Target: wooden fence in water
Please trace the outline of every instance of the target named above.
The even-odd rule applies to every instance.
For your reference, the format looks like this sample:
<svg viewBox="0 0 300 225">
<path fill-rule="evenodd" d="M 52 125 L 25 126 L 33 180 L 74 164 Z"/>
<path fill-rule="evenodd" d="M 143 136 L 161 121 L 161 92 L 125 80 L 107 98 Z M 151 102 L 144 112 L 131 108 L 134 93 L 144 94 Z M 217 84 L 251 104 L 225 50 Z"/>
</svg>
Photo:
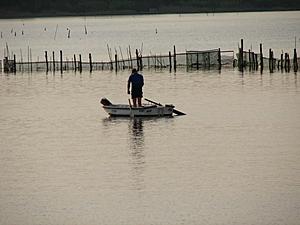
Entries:
<svg viewBox="0 0 300 225">
<path fill-rule="evenodd" d="M 114 60 L 110 54 L 110 61 L 106 62 L 102 61 L 98 62 L 92 60 L 92 55 L 90 52 L 88 56 L 89 61 L 83 63 L 81 54 L 77 55 L 74 54 L 71 59 L 63 59 L 63 51 L 59 52 L 58 61 L 54 51 L 49 58 L 48 52 L 45 50 L 44 61 L 38 61 L 34 62 L 30 61 L 24 62 L 16 59 L 15 54 L 11 60 L 7 56 L 3 61 L 3 72 L 13 72 L 54 71 L 52 72 L 58 71 L 62 73 L 70 70 L 82 72 L 84 70 L 88 70 L 91 72 L 97 70 L 115 70 L 116 72 L 120 70 L 136 68 L 139 70 L 155 68 L 153 69 L 161 69 L 165 68 L 176 71 L 177 67 L 185 67 L 189 70 L 208 69 L 214 68 L 220 70 L 224 66 L 237 66 L 241 72 L 247 68 L 250 70 L 256 70 L 260 69 L 261 73 L 265 68 L 269 68 L 271 73 L 277 68 L 289 72 L 293 67 L 293 71 L 298 72 L 299 59 L 297 55 L 296 47 L 294 51 L 293 59 L 291 61 L 288 53 L 282 53 L 280 59 L 275 58 L 273 51 L 269 48 L 269 57 L 263 56 L 262 44 L 260 44 L 260 52 L 256 53 L 250 50 L 246 52 L 243 48 L 243 39 L 241 39 L 241 47 L 239 47 L 236 60 L 234 56 L 234 51 L 221 51 L 221 49 L 216 49 L 201 51 L 187 51 L 183 53 L 176 53 L 176 47 L 174 46 L 173 50 L 164 55 L 160 54 L 144 56 L 136 49 L 135 56 L 132 58 L 131 53 L 127 59 L 114 54 Z M 1 63 L 0 64 L 0 70 L 2 70 Z"/>
<path fill-rule="evenodd" d="M 51 57 L 48 57 L 48 51 L 45 51 L 45 60 L 36 62 L 28 61 L 30 62 L 17 61 L 15 54 L 13 59 L 8 59 L 8 56 L 4 60 L 3 67 L 5 72 L 47 71 L 45 72 L 54 71 L 59 71 L 62 73 L 70 70 L 82 72 L 84 70 L 88 70 L 91 72 L 97 70 L 113 70 L 117 71 L 127 69 L 136 68 L 139 70 L 155 68 L 153 69 L 161 69 L 165 68 L 176 71 L 177 67 L 185 67 L 189 69 L 212 68 L 216 68 L 221 69 L 222 66 L 232 66 L 234 61 L 234 51 L 221 51 L 220 49 L 216 49 L 201 51 L 187 51 L 183 53 L 176 53 L 176 49 L 174 45 L 174 51 L 164 55 L 158 54 L 146 56 L 141 55 L 137 49 L 135 57 L 130 57 L 126 59 L 115 54 L 114 60 L 110 56 L 110 61 L 106 62 L 102 61 L 98 62 L 92 60 L 92 54 L 90 53 L 88 57 L 89 61 L 83 62 L 80 53 L 77 57 L 75 53 L 71 59 L 63 59 L 63 52 L 60 50 L 58 61 L 53 51 Z"/>
<path fill-rule="evenodd" d="M 237 65 L 240 71 L 243 71 L 248 68 L 251 70 L 256 70 L 260 69 L 261 73 L 267 67 L 272 74 L 276 69 L 279 70 L 284 70 L 289 73 L 292 68 L 294 72 L 298 72 L 298 67 L 300 60 L 297 56 L 297 51 L 295 46 L 293 53 L 293 58 L 291 61 L 289 53 L 281 53 L 280 58 L 275 58 L 274 53 L 274 51 L 270 48 L 268 52 L 269 52 L 268 57 L 263 56 L 263 46 L 264 45 L 260 44 L 259 49 L 260 49 L 259 53 L 256 53 L 250 50 L 246 51 L 244 49 L 243 44 L 244 46 L 243 39 L 241 39 L 241 47 L 239 47 L 237 57 Z"/>
</svg>

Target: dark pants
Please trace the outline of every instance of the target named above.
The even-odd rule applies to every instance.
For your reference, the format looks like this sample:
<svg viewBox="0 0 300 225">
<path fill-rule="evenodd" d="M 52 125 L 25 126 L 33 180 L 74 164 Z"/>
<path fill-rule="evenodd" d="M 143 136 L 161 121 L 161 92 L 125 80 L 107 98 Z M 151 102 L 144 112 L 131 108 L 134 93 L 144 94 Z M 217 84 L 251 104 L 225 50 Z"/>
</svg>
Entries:
<svg viewBox="0 0 300 225">
<path fill-rule="evenodd" d="M 133 106 L 135 107 L 139 106 L 140 107 L 142 106 L 141 99 L 143 96 L 142 88 L 138 89 L 132 89 L 131 91 L 131 95 L 133 102 Z"/>
<path fill-rule="evenodd" d="M 143 96 L 142 88 L 138 89 L 132 89 L 131 91 L 131 95 L 132 99 L 137 98 L 142 98 Z"/>
</svg>

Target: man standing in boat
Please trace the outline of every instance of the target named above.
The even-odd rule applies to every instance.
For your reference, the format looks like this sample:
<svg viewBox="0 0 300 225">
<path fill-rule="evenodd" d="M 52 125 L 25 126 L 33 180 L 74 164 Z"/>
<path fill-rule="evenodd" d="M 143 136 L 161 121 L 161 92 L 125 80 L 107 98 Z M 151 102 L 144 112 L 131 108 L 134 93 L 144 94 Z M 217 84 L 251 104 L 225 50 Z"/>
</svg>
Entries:
<svg viewBox="0 0 300 225">
<path fill-rule="evenodd" d="M 136 69 L 134 69 L 136 68 L 132 69 L 132 73 L 129 77 L 127 87 L 127 93 L 129 94 L 131 93 L 131 99 L 132 97 L 133 103 L 133 107 L 137 107 L 137 103 L 138 103 L 138 107 L 141 107 L 142 105 L 141 101 L 143 96 L 143 92 L 142 89 L 144 84 L 144 80 L 142 75 L 138 73 Z M 131 91 L 130 93 L 130 84 L 131 86 Z"/>
</svg>

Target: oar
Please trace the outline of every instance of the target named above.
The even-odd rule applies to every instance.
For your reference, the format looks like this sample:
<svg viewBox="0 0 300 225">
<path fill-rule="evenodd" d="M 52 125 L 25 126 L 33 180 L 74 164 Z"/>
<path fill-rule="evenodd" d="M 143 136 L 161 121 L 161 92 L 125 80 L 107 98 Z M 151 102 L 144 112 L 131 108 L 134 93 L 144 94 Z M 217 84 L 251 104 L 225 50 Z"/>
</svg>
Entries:
<svg viewBox="0 0 300 225">
<path fill-rule="evenodd" d="M 130 117 L 134 117 L 134 115 L 132 111 L 132 106 L 131 101 L 132 100 L 128 99 L 130 110 Z"/>
<path fill-rule="evenodd" d="M 182 112 L 175 109 L 173 109 L 173 112 L 178 115 L 186 115 L 186 114 Z M 146 98 L 144 98 L 145 100 L 156 105 L 162 106 L 162 104 L 155 102 Z"/>
</svg>

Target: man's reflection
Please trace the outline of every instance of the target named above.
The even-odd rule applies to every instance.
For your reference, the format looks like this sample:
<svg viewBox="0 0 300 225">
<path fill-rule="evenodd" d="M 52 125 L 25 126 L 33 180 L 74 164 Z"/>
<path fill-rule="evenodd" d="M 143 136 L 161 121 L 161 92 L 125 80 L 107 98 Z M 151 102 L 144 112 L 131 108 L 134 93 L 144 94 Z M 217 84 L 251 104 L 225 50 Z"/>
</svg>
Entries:
<svg viewBox="0 0 300 225">
<path fill-rule="evenodd" d="M 109 117 L 103 120 L 102 120 L 105 132 L 104 135 L 124 135 L 124 127 L 128 126 L 127 136 L 128 150 L 128 156 L 130 171 L 131 187 L 135 190 L 141 190 L 145 189 L 144 185 L 145 167 L 145 147 L 144 126 L 145 118 L 115 118 Z M 121 130 L 122 134 L 117 132 Z"/>
<path fill-rule="evenodd" d="M 143 118 L 133 118 L 129 124 L 129 126 L 130 132 L 129 130 L 130 138 L 130 150 L 129 148 L 131 158 L 132 170 L 133 188 L 139 190 L 145 189 L 144 188 L 144 175 L 145 161 L 144 142 L 143 121 L 144 123 Z"/>
<path fill-rule="evenodd" d="M 133 118 L 132 120 L 131 127 L 132 125 L 131 132 L 131 139 L 132 145 L 131 147 L 135 149 L 143 147 L 144 143 L 143 125 L 143 121 L 142 118 Z"/>
</svg>

